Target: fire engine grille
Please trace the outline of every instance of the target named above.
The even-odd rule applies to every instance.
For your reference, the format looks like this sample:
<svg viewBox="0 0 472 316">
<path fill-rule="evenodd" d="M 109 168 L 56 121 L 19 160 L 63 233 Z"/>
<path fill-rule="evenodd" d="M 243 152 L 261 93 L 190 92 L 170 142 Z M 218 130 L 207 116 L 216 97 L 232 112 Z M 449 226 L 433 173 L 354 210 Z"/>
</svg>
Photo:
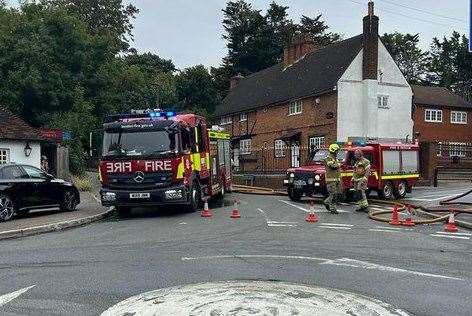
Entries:
<svg viewBox="0 0 472 316">
<path fill-rule="evenodd" d="M 172 173 L 166 173 L 161 172 L 157 173 L 143 173 L 144 177 L 143 177 L 142 181 L 135 181 L 135 174 L 115 174 L 109 176 L 109 188 L 115 190 L 150 190 L 158 188 L 163 188 L 168 187 L 173 185 L 172 177 Z"/>
<path fill-rule="evenodd" d="M 297 172 L 293 173 L 295 174 L 294 180 L 299 180 L 308 181 L 309 178 L 313 178 L 314 177 L 314 173 L 302 173 Z"/>
</svg>

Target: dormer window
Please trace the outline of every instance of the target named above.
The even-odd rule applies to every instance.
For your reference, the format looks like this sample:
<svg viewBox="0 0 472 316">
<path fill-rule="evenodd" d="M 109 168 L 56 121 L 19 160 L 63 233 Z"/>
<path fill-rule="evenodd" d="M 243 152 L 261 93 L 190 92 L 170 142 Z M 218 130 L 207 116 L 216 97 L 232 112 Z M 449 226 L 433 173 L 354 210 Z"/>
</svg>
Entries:
<svg viewBox="0 0 472 316">
<path fill-rule="evenodd" d="M 289 103 L 289 108 L 288 115 L 292 115 L 301 114 L 302 112 L 302 101 L 300 100 L 296 100 L 298 101 L 293 101 Z"/>
</svg>

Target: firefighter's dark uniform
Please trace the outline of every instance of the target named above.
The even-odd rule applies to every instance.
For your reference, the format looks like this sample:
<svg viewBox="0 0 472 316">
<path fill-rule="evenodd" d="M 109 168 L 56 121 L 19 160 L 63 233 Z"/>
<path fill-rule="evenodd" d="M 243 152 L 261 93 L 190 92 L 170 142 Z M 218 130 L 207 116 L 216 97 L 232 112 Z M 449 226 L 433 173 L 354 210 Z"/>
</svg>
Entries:
<svg viewBox="0 0 472 316">
<path fill-rule="evenodd" d="M 341 164 L 336 157 L 336 153 L 329 153 L 328 157 L 324 161 L 326 173 L 325 175 L 325 179 L 329 195 L 324 201 L 326 208 L 333 213 L 338 213 L 336 206 L 338 199 L 338 197 L 341 192 L 341 180 L 340 173 L 339 169 Z"/>
<path fill-rule="evenodd" d="M 369 160 L 363 157 L 362 157 L 354 164 L 354 171 L 352 179 L 353 185 L 353 189 L 355 190 L 357 198 L 357 205 L 358 209 L 356 210 L 362 211 L 367 209 L 369 207 L 366 195 L 366 191 L 368 188 L 367 183 L 368 185 L 368 179 L 370 175 L 370 168 L 371 168 Z"/>
</svg>

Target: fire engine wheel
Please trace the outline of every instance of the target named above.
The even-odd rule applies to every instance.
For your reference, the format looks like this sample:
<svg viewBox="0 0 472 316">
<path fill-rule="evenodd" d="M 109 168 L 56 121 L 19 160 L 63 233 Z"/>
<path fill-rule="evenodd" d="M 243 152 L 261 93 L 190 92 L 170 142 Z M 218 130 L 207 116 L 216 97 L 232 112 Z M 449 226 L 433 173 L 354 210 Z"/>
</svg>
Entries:
<svg viewBox="0 0 472 316">
<path fill-rule="evenodd" d="M 398 185 L 395 190 L 395 197 L 398 198 L 404 198 L 406 195 L 408 190 L 408 186 L 406 182 L 404 181 L 400 181 Z"/>
<path fill-rule="evenodd" d="M 188 206 L 188 210 L 191 212 L 196 212 L 201 204 L 202 202 L 201 189 L 199 183 L 196 181 L 194 181 L 191 188 L 190 193 L 190 203 Z"/>
<path fill-rule="evenodd" d="M 301 200 L 299 199 L 301 199 L 303 195 L 303 191 L 297 190 L 292 187 L 291 187 L 289 188 L 288 189 L 288 195 L 291 200 L 296 202 Z"/>
<path fill-rule="evenodd" d="M 390 200 L 394 198 L 394 187 L 392 183 L 393 182 L 387 181 L 384 184 L 383 188 L 380 190 L 379 194 L 383 199 Z"/>
</svg>

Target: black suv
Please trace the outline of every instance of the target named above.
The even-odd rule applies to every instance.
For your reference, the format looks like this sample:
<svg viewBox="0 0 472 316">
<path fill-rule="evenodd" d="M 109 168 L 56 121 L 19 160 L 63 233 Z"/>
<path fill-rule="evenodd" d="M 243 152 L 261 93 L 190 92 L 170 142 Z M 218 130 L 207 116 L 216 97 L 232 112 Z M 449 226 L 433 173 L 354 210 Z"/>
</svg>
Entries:
<svg viewBox="0 0 472 316">
<path fill-rule="evenodd" d="M 54 178 L 52 175 L 45 173 L 39 169 L 29 165 L 13 164 L 0 165 L 0 221 L 6 221 L 11 219 L 14 214 L 20 215 L 25 215 L 29 210 L 36 209 L 60 207 L 61 210 L 70 211 L 74 211 L 80 202 L 80 196 L 76 187 L 72 184 L 63 180 Z"/>
</svg>

